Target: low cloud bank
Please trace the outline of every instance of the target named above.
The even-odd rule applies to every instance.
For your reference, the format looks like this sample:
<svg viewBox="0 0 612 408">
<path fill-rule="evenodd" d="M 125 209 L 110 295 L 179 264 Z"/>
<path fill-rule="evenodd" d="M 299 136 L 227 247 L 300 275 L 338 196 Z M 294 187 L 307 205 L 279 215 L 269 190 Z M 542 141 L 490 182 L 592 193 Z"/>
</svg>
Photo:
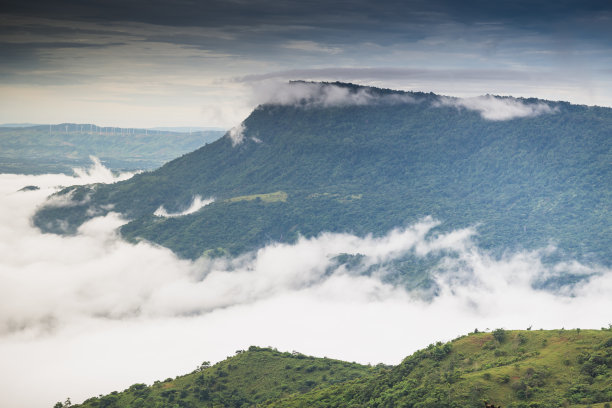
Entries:
<svg viewBox="0 0 612 408">
<path fill-rule="evenodd" d="M 353 88 L 329 83 L 307 82 L 296 81 L 287 83 L 274 80 L 263 80 L 251 84 L 251 96 L 250 104 L 257 106 L 267 104 L 301 107 L 306 109 L 313 108 L 322 108 L 373 105 L 383 104 L 387 105 L 392 104 L 414 103 L 415 99 L 411 95 L 398 93 L 381 95 L 376 93 L 376 89 L 363 87 Z M 243 122 L 229 130 L 228 135 L 234 147 L 243 143 L 246 139 L 246 128 Z M 261 143 L 261 140 L 256 137 L 251 137 L 252 142 Z"/>
<path fill-rule="evenodd" d="M 328 54 L 338 54 L 342 52 L 342 49 L 338 47 L 333 47 L 312 41 L 297 40 L 288 41 L 282 45 L 286 48 L 309 52 L 323 53 Z"/>
<path fill-rule="evenodd" d="M 160 206 L 154 213 L 155 216 L 162 217 L 178 217 L 194 213 L 206 206 L 214 202 L 213 198 L 206 199 L 202 199 L 201 195 L 196 195 L 193 200 L 189 207 L 185 210 L 181 212 L 175 213 L 168 213 L 164 207 Z"/>
<path fill-rule="evenodd" d="M 314 107 L 339 107 L 343 106 L 414 103 L 418 101 L 412 95 L 396 93 L 379 95 L 371 88 L 364 87 L 352 88 L 329 83 L 305 82 L 281 82 L 271 79 L 251 82 L 253 96 L 251 101 L 253 105 L 268 104 L 274 104 L 307 108 Z M 557 113 L 559 107 L 552 107 L 544 102 L 528 102 L 512 97 L 502 97 L 490 95 L 460 98 L 455 97 L 439 96 L 437 101 L 432 103 L 432 107 L 450 106 L 459 109 L 465 109 L 478 112 L 485 120 L 499 121 Z M 242 129 L 239 125 L 230 135 L 234 144 L 240 144 L 243 140 Z"/>
<path fill-rule="evenodd" d="M 73 178 L 76 184 L 105 183 L 113 183 L 131 178 L 136 173 L 132 172 L 127 172 L 115 174 L 108 168 L 104 166 L 98 158 L 90 155 L 89 157 L 93 164 L 88 168 L 72 168 L 75 175 Z"/>
<path fill-rule="evenodd" d="M 433 106 L 451 106 L 460 109 L 462 108 L 479 112 L 482 118 L 489 120 L 496 121 L 508 120 L 517 118 L 532 117 L 538 116 L 544 114 L 551 114 L 557 112 L 559 108 L 554 108 L 543 102 L 533 103 L 526 103 L 518 99 L 511 97 L 498 97 L 490 95 L 475 97 L 463 98 L 440 97 L 438 102 Z"/>
<path fill-rule="evenodd" d="M 241 123 L 240 124 L 232 128 L 228 133 L 228 135 L 234 147 L 240 144 L 244 141 L 244 133 L 246 130 L 245 124 Z"/>
<path fill-rule="evenodd" d="M 217 361 L 252 344 L 362 362 L 396 363 L 418 348 L 438 340 L 447 340 L 477 328 L 599 328 L 610 323 L 612 271 L 601 266 L 568 262 L 549 264 L 542 261 L 555 248 L 509 253 L 499 258 L 476 246 L 473 239 L 478 230 L 470 228 L 435 234 L 439 221 L 429 218 L 379 237 L 327 233 L 292 244 L 274 244 L 236 258 L 190 261 L 180 260 L 169 250 L 145 243 L 131 244 L 122 241 L 114 231 L 125 221 L 115 212 L 83 224 L 77 235 L 66 237 L 41 233 L 30 225 L 29 218 L 56 186 L 98 181 L 92 171 L 79 178 L 57 175 L 34 176 L 0 175 L 0 361 L 0 380 L 5 386 L 0 405 L 13 407 L 48 406 L 69 396 L 76 402 L 90 396 L 126 388 L 134 382 L 148 382 L 192 371 L 203 360 Z M 388 282 L 389 262 L 408 256 L 423 259 L 434 256 L 440 260 L 431 270 L 438 294 L 432 299 Z M 537 289 L 536 283 L 568 273 L 585 276 L 580 282 L 554 291 Z M 340 254 L 354 255 L 360 260 L 349 267 L 337 260 Z M 27 185 L 38 185 L 41 190 L 17 191 Z M 36 384 L 37 393 L 25 392 Z"/>
<path fill-rule="evenodd" d="M 348 87 L 325 83 L 303 82 L 295 82 L 261 81 L 252 84 L 253 88 L 253 103 L 257 105 L 262 104 L 274 104 L 305 107 L 330 107 L 360 105 L 412 103 L 414 99 L 411 95 L 403 94 L 378 95 L 368 88 L 362 88 L 352 89 Z"/>
</svg>

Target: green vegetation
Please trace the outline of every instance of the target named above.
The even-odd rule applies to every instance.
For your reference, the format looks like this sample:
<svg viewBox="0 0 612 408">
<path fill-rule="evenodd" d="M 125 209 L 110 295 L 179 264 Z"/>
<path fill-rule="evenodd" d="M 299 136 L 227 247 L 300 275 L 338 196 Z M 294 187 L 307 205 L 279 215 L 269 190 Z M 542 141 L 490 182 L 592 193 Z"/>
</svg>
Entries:
<svg viewBox="0 0 612 408">
<path fill-rule="evenodd" d="M 296 393 L 307 392 L 318 386 L 327 386 L 373 375 L 385 369 L 381 367 L 372 367 L 330 359 L 309 357 L 296 352 L 290 353 L 252 346 L 246 351 L 238 351 L 236 355 L 211 367 L 205 362 L 190 374 L 156 383 L 149 387 L 144 384 L 134 384 L 125 391 L 87 400 L 80 406 L 93 408 L 132 407 L 250 407 L 268 400 L 278 399 Z"/>
<path fill-rule="evenodd" d="M 132 221 L 120 229 L 125 238 L 135 241 L 142 238 L 168 247 L 183 257 L 195 259 L 210 251 L 234 255 L 260 247 L 272 241 L 293 242 L 300 236 L 312 237 L 325 231 L 379 236 L 396 227 L 411 224 L 429 215 L 443 222 L 437 232 L 478 225 L 477 244 L 493 251 L 542 248 L 553 242 L 561 249 L 555 256 L 609 264 L 612 260 L 610 239 L 612 228 L 612 109 L 548 102 L 557 113 L 503 121 L 484 120 L 477 112 L 451 107 L 435 107 L 436 94 L 411 93 L 416 102 L 327 108 L 261 105 L 245 121 L 244 143 L 234 147 L 227 136 L 171 162 L 156 170 L 113 185 L 86 186 L 58 193 L 91 198 L 87 203 L 62 208 L 48 207 L 38 211 L 33 222 L 46 232 L 71 233 L 92 214 L 103 214 L 112 206 Z M 183 211 L 195 195 L 218 198 L 216 202 L 188 216 L 163 219 L 151 215 L 161 204 L 170 212 Z M 278 191 L 286 193 L 281 200 L 264 200 L 268 193 Z M 543 102 L 535 99 L 523 99 L 524 104 Z M 238 197 L 261 197 L 249 201 Z"/>
<path fill-rule="evenodd" d="M 334 360 L 309 357 L 296 353 L 283 353 L 270 349 L 252 347 L 210 368 L 206 362 L 193 373 L 147 386 L 137 383 L 122 392 L 89 399 L 79 406 L 92 408 L 159 407 L 407 407 L 415 408 L 454 407 L 484 407 L 483 401 L 509 408 L 605 407 L 612 402 L 612 329 L 592 330 L 513 331 L 499 329 L 491 333 L 472 333 L 447 343 L 436 343 L 407 357 L 396 367 L 370 367 Z"/>
<path fill-rule="evenodd" d="M 369 378 L 360 379 L 347 384 L 317 389 L 302 395 L 296 395 L 266 404 L 271 407 L 454 407 L 459 408 L 484 406 L 483 401 L 510 408 L 543 408 L 581 406 L 609 403 L 612 399 L 612 332 L 608 329 L 603 330 L 505 331 L 497 330 L 492 333 L 475 333 L 461 337 L 445 344 L 438 343 L 415 353 L 388 372 L 382 373 L 373 379 Z"/>
<path fill-rule="evenodd" d="M 88 124 L 68 124 L 20 127 L 0 127 L 0 173 L 14 173 L 35 174 L 57 172 L 72 174 L 73 167 L 87 167 L 91 164 L 90 155 L 98 157 L 108 167 L 115 170 L 153 169 L 183 154 L 194 150 L 223 136 L 224 131 L 202 131 L 185 133 L 139 129 L 123 129 L 111 127 L 102 128 Z"/>
</svg>

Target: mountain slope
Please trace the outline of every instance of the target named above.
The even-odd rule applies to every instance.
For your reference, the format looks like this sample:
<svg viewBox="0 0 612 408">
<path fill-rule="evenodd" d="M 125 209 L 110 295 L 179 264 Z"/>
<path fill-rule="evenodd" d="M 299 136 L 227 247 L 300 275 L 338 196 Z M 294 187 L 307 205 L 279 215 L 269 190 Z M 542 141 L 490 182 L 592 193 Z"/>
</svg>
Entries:
<svg viewBox="0 0 612 408">
<path fill-rule="evenodd" d="M 566 103 L 491 97 L 480 102 L 511 108 L 517 106 L 531 113 L 546 105 L 546 112 L 505 120 L 484 119 L 491 113 L 449 105 L 446 98 L 431 94 L 407 93 L 343 84 L 332 84 L 351 95 L 371 95 L 366 103 L 324 105 L 303 100 L 290 105 L 262 104 L 243 122 L 242 143 L 234 144 L 231 132 L 221 139 L 173 161 L 153 172 L 141 174 L 121 183 L 63 190 L 59 195 L 71 195 L 73 202 L 69 207 L 48 206 L 39 211 L 33 220 L 42 230 L 59 233 L 73 232 L 87 218 L 114 210 L 133 220 L 120 230 L 127 239 L 146 239 L 168 247 L 184 257 L 196 258 L 204 254 L 225 253 L 236 254 L 255 249 L 271 241 L 292 242 L 300 235 L 313 236 L 325 231 L 380 235 L 395 227 L 406 225 L 429 215 L 442 221 L 442 230 L 478 225 L 478 243 L 483 247 L 501 251 L 514 248 L 539 248 L 555 242 L 567 256 L 609 264 L 612 259 L 611 231 L 612 139 L 612 109 L 571 105 Z M 161 206 L 170 213 L 184 211 L 196 196 L 216 198 L 215 202 L 194 213 L 178 217 L 160 217 L 153 214 Z"/>
<path fill-rule="evenodd" d="M 211 367 L 149 386 L 136 384 L 122 392 L 88 400 L 79 406 L 112 408 L 169 406 L 190 407 L 248 407 L 252 406 L 289 407 L 483 407 L 483 401 L 511 408 L 577 406 L 581 404 L 608 403 L 612 401 L 612 333 L 611 329 L 592 330 L 509 331 L 498 329 L 491 333 L 472 333 L 445 344 L 437 343 L 417 352 L 403 360 L 401 364 L 390 369 L 382 366 L 370 367 L 335 360 L 315 358 L 253 347 Z"/>
</svg>

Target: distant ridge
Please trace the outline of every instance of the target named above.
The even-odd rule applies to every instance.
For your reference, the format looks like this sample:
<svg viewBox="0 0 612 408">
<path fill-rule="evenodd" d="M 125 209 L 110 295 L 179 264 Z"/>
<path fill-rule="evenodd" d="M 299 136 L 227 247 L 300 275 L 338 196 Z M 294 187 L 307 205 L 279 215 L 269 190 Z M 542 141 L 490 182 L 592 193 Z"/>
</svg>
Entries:
<svg viewBox="0 0 612 408">
<path fill-rule="evenodd" d="M 24 123 L 6 123 L 4 124 L 0 124 L 0 127 L 27 127 L 40 126 L 40 124 Z"/>
<path fill-rule="evenodd" d="M 91 163 L 90 156 L 98 156 L 104 164 L 114 170 L 138 170 L 153 169 L 176 157 L 213 141 L 222 136 L 224 131 L 205 131 L 179 132 L 167 130 L 158 130 L 112 127 L 100 127 L 93 124 L 63 123 L 27 126 L 0 127 L 0 172 L 33 174 L 48 173 L 61 173 L 72 174 L 73 167 L 88 167 Z"/>
<path fill-rule="evenodd" d="M 157 127 L 149 128 L 152 130 L 156 130 L 176 132 L 182 132 L 184 133 L 200 131 L 224 131 L 228 130 L 223 128 L 217 127 L 188 127 L 183 126 L 179 127 Z"/>
</svg>

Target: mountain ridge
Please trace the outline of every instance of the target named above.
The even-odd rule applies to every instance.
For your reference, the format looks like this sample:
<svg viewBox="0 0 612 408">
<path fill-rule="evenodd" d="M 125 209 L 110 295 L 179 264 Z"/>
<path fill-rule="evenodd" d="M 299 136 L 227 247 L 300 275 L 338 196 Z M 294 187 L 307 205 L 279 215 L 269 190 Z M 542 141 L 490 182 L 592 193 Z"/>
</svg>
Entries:
<svg viewBox="0 0 612 408">
<path fill-rule="evenodd" d="M 11 127 L 7 126 L 0 127 L 0 172 L 29 174 L 58 173 L 73 174 L 73 168 L 87 167 L 91 162 L 90 156 L 98 157 L 107 167 L 115 171 L 136 170 L 152 170 L 181 154 L 193 150 L 222 136 L 224 132 L 214 131 L 200 131 L 189 133 L 135 128 L 103 127 L 91 124 L 63 123 L 61 124 Z"/>
<path fill-rule="evenodd" d="M 499 108 L 526 116 L 504 120 L 484 119 L 491 100 L 478 100 L 478 106 L 456 105 L 435 94 L 398 92 L 352 85 L 299 83 L 307 92 L 272 97 L 286 104 L 262 104 L 234 131 L 241 133 L 242 143 L 234 143 L 230 132 L 215 142 L 167 163 L 162 168 L 110 186 L 82 187 L 60 191 L 59 195 L 72 194 L 75 203 L 88 196 L 91 200 L 85 205 L 41 208 L 33 222 L 45 232 L 72 233 L 91 213 L 103 215 L 110 204 L 131 221 L 121 228 L 122 235 L 129 240 L 147 240 L 169 247 L 182 257 L 195 259 L 203 254 L 241 254 L 271 242 L 295 242 L 298 236 L 312 237 L 324 231 L 379 235 L 429 215 L 441 220 L 445 229 L 479 225 L 478 242 L 484 248 L 496 250 L 542 248 L 554 241 L 564 256 L 609 264 L 612 254 L 609 243 L 612 224 L 609 212 L 612 150 L 612 109 L 578 106 L 560 102 L 548 104 L 550 111 L 534 113 L 533 108 L 548 102 L 535 99 L 498 98 L 513 104 Z M 165 219 L 152 215 L 161 205 L 171 213 L 185 210 L 196 196 L 217 198 L 215 202 L 190 215 Z M 269 202 L 259 200 L 231 201 L 231 198 L 280 192 L 287 194 L 288 200 Z M 411 100 L 372 103 L 374 96 L 407 95 Z"/>
</svg>

